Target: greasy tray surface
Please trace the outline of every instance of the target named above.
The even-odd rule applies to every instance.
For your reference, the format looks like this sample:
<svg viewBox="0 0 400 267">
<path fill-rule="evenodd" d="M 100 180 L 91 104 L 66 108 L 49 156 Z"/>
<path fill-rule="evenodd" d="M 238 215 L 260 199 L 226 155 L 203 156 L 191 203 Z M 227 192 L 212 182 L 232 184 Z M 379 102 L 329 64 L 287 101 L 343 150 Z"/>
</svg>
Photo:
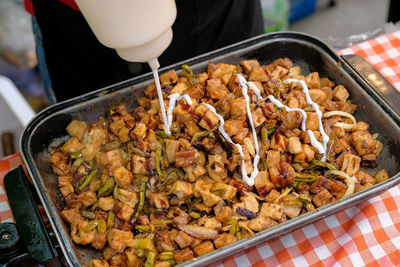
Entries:
<svg viewBox="0 0 400 267">
<path fill-rule="evenodd" d="M 355 115 L 356 119 L 365 121 L 371 125 L 370 132 L 379 132 L 379 140 L 386 146 L 379 157 L 379 168 L 385 168 L 392 177 L 388 180 L 347 198 L 341 200 L 256 234 L 250 238 L 241 240 L 223 248 L 198 258 L 194 261 L 186 262 L 181 266 L 190 266 L 207 264 L 216 261 L 307 224 L 381 193 L 400 182 L 400 167 L 395 163 L 400 157 L 400 138 L 399 117 L 352 69 L 324 44 L 317 40 L 306 35 L 286 32 L 264 35 L 161 69 L 160 73 L 173 69 L 179 70 L 181 64 L 189 64 L 195 72 L 204 71 L 209 61 L 237 64 L 244 59 L 258 59 L 261 64 L 267 64 L 280 57 L 288 57 L 306 73 L 314 71 L 319 71 L 321 77 L 328 77 L 337 84 L 341 84 L 347 88 L 351 94 L 351 100 L 358 105 L 358 110 Z M 100 254 L 93 249 L 74 245 L 69 236 L 66 225 L 59 215 L 58 210 L 63 208 L 64 202 L 57 186 L 57 178 L 50 169 L 48 147 L 61 142 L 68 136 L 65 129 L 72 119 L 82 120 L 89 123 L 95 121 L 101 116 L 106 116 L 107 111 L 113 106 L 120 103 L 125 104 L 128 109 L 135 106 L 135 99 L 142 95 L 141 90 L 154 79 L 150 73 L 141 76 L 53 106 L 38 114 L 30 123 L 25 130 L 20 143 L 23 158 L 50 219 L 61 247 L 69 264 L 74 266 L 85 263 L 91 258 Z"/>
</svg>

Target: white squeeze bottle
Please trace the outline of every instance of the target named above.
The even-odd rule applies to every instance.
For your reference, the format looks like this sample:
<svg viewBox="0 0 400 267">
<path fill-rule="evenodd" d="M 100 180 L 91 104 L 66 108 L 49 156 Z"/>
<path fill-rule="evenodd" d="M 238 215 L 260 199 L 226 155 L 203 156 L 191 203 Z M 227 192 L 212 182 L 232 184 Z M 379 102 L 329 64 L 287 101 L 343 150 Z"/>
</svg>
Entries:
<svg viewBox="0 0 400 267">
<path fill-rule="evenodd" d="M 119 56 L 125 60 L 132 62 L 148 62 L 154 74 L 164 123 L 167 121 L 165 111 L 157 69 L 160 67 L 157 59 L 171 43 L 173 34 L 171 28 L 175 20 L 177 12 L 176 6 L 174 0 L 75 0 L 78 6 L 98 40 L 107 47 L 115 49 Z M 164 130 L 169 133 L 169 129 Z"/>
</svg>

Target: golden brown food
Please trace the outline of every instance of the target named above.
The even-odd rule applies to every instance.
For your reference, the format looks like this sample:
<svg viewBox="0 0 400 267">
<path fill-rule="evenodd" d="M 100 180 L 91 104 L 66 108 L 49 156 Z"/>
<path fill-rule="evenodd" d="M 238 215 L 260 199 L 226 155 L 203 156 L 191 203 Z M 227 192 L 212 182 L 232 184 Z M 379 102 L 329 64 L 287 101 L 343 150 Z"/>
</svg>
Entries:
<svg viewBox="0 0 400 267">
<path fill-rule="evenodd" d="M 352 115 L 358 107 L 349 100 L 350 94 L 344 86 L 335 84 L 327 78 L 320 78 L 316 72 L 305 75 L 285 57 L 263 66 L 256 60 L 244 60 L 237 66 L 222 63 L 214 64 L 210 63 L 206 72 L 195 75 L 187 65 L 179 76 L 174 70 L 160 75 L 167 111 L 169 105 L 167 97 L 176 94 L 190 96 L 191 104 L 184 98 L 178 100 L 172 110 L 171 134 L 165 133 L 154 82 L 144 90 L 145 97 L 137 99 L 138 106 L 129 112 L 123 104 L 113 107 L 104 118 L 89 124 L 74 119 L 66 129 L 71 138 L 54 151 L 50 158 L 54 173 L 58 175 L 58 185 L 67 205 L 60 215 L 70 226 L 72 240 L 77 244 L 90 245 L 102 251 L 104 259 L 92 259 L 88 266 L 172 266 L 203 255 L 264 230 L 348 196 L 390 178 L 385 170 L 375 171 L 383 144 L 371 133 L 367 122 L 357 121 Z"/>
</svg>

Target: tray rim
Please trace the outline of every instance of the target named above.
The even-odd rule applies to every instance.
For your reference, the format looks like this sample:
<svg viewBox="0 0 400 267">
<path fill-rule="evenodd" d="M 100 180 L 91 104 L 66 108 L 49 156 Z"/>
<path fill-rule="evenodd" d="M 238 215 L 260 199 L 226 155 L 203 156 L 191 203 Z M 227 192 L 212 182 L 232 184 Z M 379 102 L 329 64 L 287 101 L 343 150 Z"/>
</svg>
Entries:
<svg viewBox="0 0 400 267">
<path fill-rule="evenodd" d="M 57 218 L 59 215 L 57 210 L 51 203 L 41 176 L 35 166 L 33 158 L 30 153 L 29 148 L 29 141 L 32 134 L 37 127 L 41 124 L 42 120 L 50 118 L 54 114 L 70 107 L 93 99 L 99 97 L 105 96 L 136 84 L 149 80 L 153 78 L 151 73 L 147 73 L 131 79 L 123 81 L 59 103 L 49 107 L 39 113 L 29 122 L 20 138 L 19 146 L 22 158 L 36 190 L 45 210 L 65 258 L 67 262 L 70 266 L 76 266 L 81 264 L 75 252 L 75 245 L 70 243 L 64 235 L 66 234 L 59 220 L 53 217 L 55 212 Z M 178 266 L 197 266 L 214 262 L 222 259 L 276 237 L 294 230 L 335 213 L 340 210 L 356 204 L 364 200 L 376 196 L 394 186 L 400 183 L 400 172 L 384 182 L 357 193 L 348 198 L 342 199 L 316 210 L 290 220 L 275 227 L 259 232 L 250 238 L 241 240 L 190 261 L 181 264 Z M 278 39 L 294 39 L 312 43 L 321 49 L 330 57 L 334 60 L 341 63 L 345 70 L 356 83 L 363 88 L 368 90 L 367 94 L 371 96 L 377 103 L 382 108 L 392 117 L 390 118 L 400 126 L 400 116 L 363 80 L 361 76 L 350 67 L 345 61 L 323 42 L 317 38 L 307 34 L 287 31 L 269 34 L 265 34 L 248 39 L 235 44 L 206 53 L 159 69 L 159 73 L 171 69 L 178 69 L 183 63 L 191 65 L 244 48 L 263 42 L 268 42 Z"/>
</svg>

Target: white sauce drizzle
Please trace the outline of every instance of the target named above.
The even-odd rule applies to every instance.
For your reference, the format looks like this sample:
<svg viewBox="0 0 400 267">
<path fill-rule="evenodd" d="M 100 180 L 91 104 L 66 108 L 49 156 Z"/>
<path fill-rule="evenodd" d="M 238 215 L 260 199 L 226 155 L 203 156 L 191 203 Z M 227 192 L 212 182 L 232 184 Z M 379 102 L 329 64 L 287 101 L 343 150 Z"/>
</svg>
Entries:
<svg viewBox="0 0 400 267">
<path fill-rule="evenodd" d="M 258 162 L 260 157 L 259 154 L 259 147 L 257 138 L 257 134 L 255 130 L 254 124 L 250 108 L 250 103 L 248 93 L 248 88 L 246 84 L 246 79 L 241 75 L 237 74 L 238 79 L 242 88 L 242 93 L 245 99 L 246 106 L 246 110 L 248 115 L 249 122 L 252 130 L 253 139 L 255 147 L 256 153 L 256 154 L 253 160 L 253 171 L 250 176 L 250 178 L 248 178 L 246 172 L 242 172 L 242 176 L 246 182 L 246 183 L 250 185 L 254 185 L 254 181 L 255 177 L 259 174 L 258 167 Z M 245 179 L 250 180 L 248 183 Z M 242 165 L 244 165 L 244 161 L 243 159 Z"/>
<path fill-rule="evenodd" d="M 205 105 L 209 108 L 210 112 L 211 111 L 217 116 L 220 122 L 219 129 L 220 132 L 225 139 L 226 140 L 230 143 L 236 147 L 239 153 L 242 158 L 241 170 L 242 172 L 242 178 L 247 184 L 251 186 L 254 185 L 254 180 L 255 176 L 253 177 L 254 170 L 251 176 L 249 178 L 248 176 L 245 169 L 245 163 L 243 150 L 241 145 L 234 143 L 230 137 L 226 132 L 224 128 L 224 119 L 221 115 L 217 113 L 214 107 L 206 103 L 201 103 Z"/>
<path fill-rule="evenodd" d="M 152 70 L 156 87 L 161 110 L 163 122 L 164 122 L 165 129 L 163 130 L 168 134 L 170 134 L 171 133 L 169 127 L 167 127 L 167 118 L 165 110 L 164 102 L 162 92 L 159 78 L 158 71 L 157 69 L 154 69 Z"/>
<path fill-rule="evenodd" d="M 174 114 L 172 114 L 176 104 L 177 99 L 178 100 L 185 99 L 186 103 L 191 106 L 193 104 L 191 99 L 189 95 L 185 94 L 181 96 L 180 95 L 179 93 L 176 93 L 169 95 L 169 104 L 167 114 L 167 120 L 168 121 L 164 122 L 164 129 L 165 133 L 170 134 L 171 134 L 170 130 L 171 124 L 172 126 L 173 115 Z"/>
<path fill-rule="evenodd" d="M 311 104 L 315 111 L 317 115 L 319 123 L 319 130 L 321 134 L 323 143 L 323 147 L 321 149 L 321 144 L 320 142 L 316 140 L 315 136 L 311 137 L 310 132 L 313 132 L 311 131 L 307 131 L 310 137 L 311 143 L 314 147 L 316 147 L 319 152 L 319 153 L 323 154 L 321 161 L 325 162 L 326 160 L 326 156 L 327 144 L 329 140 L 329 136 L 325 133 L 322 122 L 322 112 L 321 112 L 317 103 L 313 102 L 309 94 L 309 90 L 305 82 L 301 80 L 295 79 L 287 79 L 282 82 L 287 83 L 296 82 L 301 85 L 306 96 L 306 99 L 307 103 Z"/>
</svg>

